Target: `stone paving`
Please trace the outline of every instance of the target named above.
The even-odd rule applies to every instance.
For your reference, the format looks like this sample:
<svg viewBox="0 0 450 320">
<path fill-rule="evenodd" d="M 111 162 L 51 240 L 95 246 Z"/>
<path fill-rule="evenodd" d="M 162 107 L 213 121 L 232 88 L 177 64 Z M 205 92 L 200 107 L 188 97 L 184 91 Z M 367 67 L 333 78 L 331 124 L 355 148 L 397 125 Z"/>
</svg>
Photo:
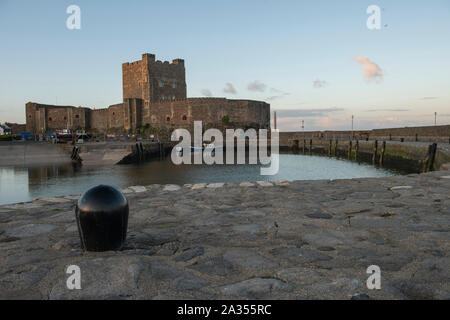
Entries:
<svg viewBox="0 0 450 320">
<path fill-rule="evenodd" d="M 0 206 L 0 299 L 450 299 L 450 196 L 450 172 L 441 171 L 418 175 L 327 181 L 294 181 L 214 184 L 133 186 L 123 190 L 130 203 L 130 216 L 127 243 L 121 252 L 82 253 L 73 210 L 78 195 L 36 200 L 32 202 Z M 68 290 L 66 284 L 67 278 L 66 269 L 71 264 L 81 268 L 81 290 Z M 369 276 L 366 271 L 371 264 L 381 267 L 381 290 L 369 290 L 365 282 Z"/>
</svg>

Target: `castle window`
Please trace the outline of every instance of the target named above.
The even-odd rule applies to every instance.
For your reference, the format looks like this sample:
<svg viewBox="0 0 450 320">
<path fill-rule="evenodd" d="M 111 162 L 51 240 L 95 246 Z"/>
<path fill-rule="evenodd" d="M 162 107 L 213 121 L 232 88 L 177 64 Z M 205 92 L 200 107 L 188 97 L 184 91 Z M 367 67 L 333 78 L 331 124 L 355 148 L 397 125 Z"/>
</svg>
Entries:
<svg viewBox="0 0 450 320">
<path fill-rule="evenodd" d="M 175 100 L 176 99 L 175 96 L 172 96 L 172 100 Z"/>
<path fill-rule="evenodd" d="M 115 112 L 113 112 L 113 115 L 115 115 Z"/>
<path fill-rule="evenodd" d="M 167 117 L 166 120 L 168 122 L 170 122 L 170 117 Z"/>
<path fill-rule="evenodd" d="M 74 117 L 78 119 L 79 117 L 79 115 L 77 115 Z"/>
<path fill-rule="evenodd" d="M 64 120 L 67 120 L 67 117 L 64 117 Z"/>
<path fill-rule="evenodd" d="M 176 88 L 177 84 L 175 83 L 173 83 L 172 86 L 174 88 Z"/>
<path fill-rule="evenodd" d="M 48 120 L 51 121 L 52 121 L 52 118 L 50 116 Z"/>
<path fill-rule="evenodd" d="M 159 87 L 163 87 L 163 83 L 160 79 L 159 83 Z"/>
<path fill-rule="evenodd" d="M 182 120 L 186 121 L 187 120 L 187 116 L 185 115 L 183 115 Z"/>
</svg>

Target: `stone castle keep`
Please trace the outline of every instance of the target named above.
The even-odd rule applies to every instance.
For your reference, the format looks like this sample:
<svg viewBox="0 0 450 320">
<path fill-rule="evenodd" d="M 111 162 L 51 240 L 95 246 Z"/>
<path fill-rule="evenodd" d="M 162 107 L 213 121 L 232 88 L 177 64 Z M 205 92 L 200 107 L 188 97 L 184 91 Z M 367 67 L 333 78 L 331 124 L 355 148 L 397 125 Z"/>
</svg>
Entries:
<svg viewBox="0 0 450 320">
<path fill-rule="evenodd" d="M 182 128 L 192 130 L 194 121 L 201 120 L 204 128 L 217 128 L 232 127 L 245 129 L 250 128 L 270 128 L 270 105 L 262 101 L 244 100 L 231 100 L 223 98 L 187 98 L 184 60 L 176 59 L 171 62 L 155 61 L 155 54 L 142 54 L 142 60 L 122 65 L 123 95 L 123 103 L 112 105 L 107 108 L 94 110 L 84 107 L 46 105 L 32 102 L 26 103 L 26 121 L 27 131 L 36 134 L 44 134 L 45 132 L 64 129 L 79 130 L 83 129 L 93 133 L 132 133 L 143 126 L 156 128 L 162 132 L 170 133 L 173 129 Z"/>
</svg>

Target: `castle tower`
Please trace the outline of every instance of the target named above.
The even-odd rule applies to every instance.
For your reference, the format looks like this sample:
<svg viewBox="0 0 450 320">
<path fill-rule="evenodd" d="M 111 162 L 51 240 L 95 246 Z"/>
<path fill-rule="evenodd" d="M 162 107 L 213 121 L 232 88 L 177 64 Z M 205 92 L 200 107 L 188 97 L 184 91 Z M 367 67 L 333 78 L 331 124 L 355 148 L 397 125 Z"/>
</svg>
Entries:
<svg viewBox="0 0 450 320">
<path fill-rule="evenodd" d="M 144 107 L 147 111 L 151 102 L 184 99 L 187 97 L 186 90 L 185 71 L 184 60 L 180 59 L 173 60 L 172 63 L 167 62 L 155 61 L 155 55 L 146 53 L 142 55 L 142 60 L 130 63 L 125 63 L 122 65 L 123 87 L 123 99 L 136 98 L 142 99 L 144 103 Z"/>
</svg>

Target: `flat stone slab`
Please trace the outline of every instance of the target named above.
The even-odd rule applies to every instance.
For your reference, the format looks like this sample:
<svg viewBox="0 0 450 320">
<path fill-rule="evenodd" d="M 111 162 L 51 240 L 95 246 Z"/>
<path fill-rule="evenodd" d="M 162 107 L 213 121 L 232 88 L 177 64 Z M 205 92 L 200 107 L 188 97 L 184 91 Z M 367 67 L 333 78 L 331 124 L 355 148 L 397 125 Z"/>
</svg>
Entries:
<svg viewBox="0 0 450 320">
<path fill-rule="evenodd" d="M 214 188 L 212 189 L 216 188 L 220 188 L 224 186 L 224 183 L 212 183 L 210 184 L 209 185 L 208 183 L 207 188 Z"/>
<path fill-rule="evenodd" d="M 192 185 L 191 189 L 194 190 L 202 189 L 206 187 L 206 183 L 198 183 L 200 184 L 196 184 Z"/>
<path fill-rule="evenodd" d="M 290 184 L 290 182 L 288 181 L 279 181 L 275 182 L 275 185 L 280 186 L 286 186 Z"/>
<path fill-rule="evenodd" d="M 181 187 L 177 185 L 166 185 L 163 190 L 164 191 L 177 191 L 181 189 Z"/>
<path fill-rule="evenodd" d="M 130 208 L 127 237 L 121 252 L 83 252 L 74 215 L 74 199 L 63 198 L 67 201 L 19 203 L 0 207 L 0 299 L 272 299 L 450 299 L 450 257 L 450 181 L 442 171 L 425 174 L 377 178 L 316 181 L 262 182 L 186 185 L 153 185 L 145 187 L 146 191 L 137 186 L 125 188 Z M 368 290 L 366 283 L 369 265 L 379 265 L 382 276 L 382 290 Z M 82 290 L 68 290 L 66 285 L 68 265 L 80 266 Z"/>
<path fill-rule="evenodd" d="M 255 184 L 250 182 L 243 182 L 238 185 L 241 187 L 251 187 L 255 186 Z"/>
<path fill-rule="evenodd" d="M 66 196 L 63 198 L 70 200 L 80 200 L 78 199 L 82 196 L 80 195 L 68 195 L 70 196 Z"/>
<path fill-rule="evenodd" d="M 124 194 L 130 194 L 134 192 L 134 190 L 130 188 L 123 188 L 125 189 L 121 189 L 121 192 Z"/>
<path fill-rule="evenodd" d="M 43 198 L 38 200 L 41 201 L 51 203 L 65 203 L 70 202 L 70 199 L 66 199 L 65 197 L 56 197 L 52 198 Z"/>
<path fill-rule="evenodd" d="M 412 189 L 412 186 L 393 186 L 395 187 L 391 187 L 390 190 L 399 190 Z"/>
<path fill-rule="evenodd" d="M 3 208 L 10 209 L 20 210 L 29 209 L 33 209 L 42 207 L 43 204 L 34 202 L 25 202 L 27 203 L 22 203 L 14 204 L 3 206 Z"/>
<path fill-rule="evenodd" d="M 131 189 L 133 192 L 138 193 L 146 192 L 147 191 L 146 187 L 142 186 L 132 186 L 127 189 Z"/>
<path fill-rule="evenodd" d="M 57 226 L 46 224 L 29 224 L 11 229 L 6 231 L 6 235 L 12 237 L 24 238 L 31 237 L 40 236 L 38 235 L 46 234 L 58 228 L 57 227 Z"/>
<path fill-rule="evenodd" d="M 266 181 L 258 181 L 256 182 L 259 186 L 266 187 L 270 187 L 274 185 L 270 182 Z"/>
</svg>

